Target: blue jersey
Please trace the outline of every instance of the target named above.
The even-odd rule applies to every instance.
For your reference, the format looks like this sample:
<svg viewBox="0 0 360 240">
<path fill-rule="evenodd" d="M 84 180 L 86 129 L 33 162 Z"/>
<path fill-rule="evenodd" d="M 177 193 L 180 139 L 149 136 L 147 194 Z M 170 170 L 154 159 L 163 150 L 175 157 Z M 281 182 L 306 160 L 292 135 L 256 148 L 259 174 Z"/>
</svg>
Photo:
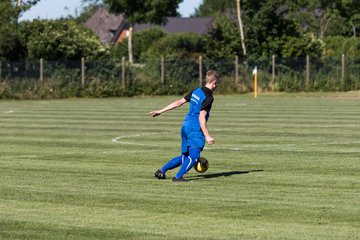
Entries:
<svg viewBox="0 0 360 240">
<path fill-rule="evenodd" d="M 181 129 L 181 140 L 182 138 L 181 149 L 182 153 L 187 154 L 190 148 L 198 148 L 203 149 L 205 144 L 205 138 L 200 126 L 199 116 L 201 111 L 204 110 L 207 112 L 206 117 L 206 121 L 208 120 L 213 100 L 212 91 L 205 87 L 201 88 L 197 88 L 184 97 L 186 101 L 190 103 L 189 111 L 184 120 L 183 125 Z"/>
<path fill-rule="evenodd" d="M 209 118 L 213 100 L 212 91 L 205 87 L 201 87 L 203 88 L 198 88 L 189 93 L 188 95 L 184 97 L 186 101 L 190 102 L 190 107 L 189 111 L 184 120 L 183 125 L 184 126 L 191 126 L 196 128 L 200 127 L 199 118 L 200 112 L 203 110 L 207 111 L 206 120 Z"/>
</svg>

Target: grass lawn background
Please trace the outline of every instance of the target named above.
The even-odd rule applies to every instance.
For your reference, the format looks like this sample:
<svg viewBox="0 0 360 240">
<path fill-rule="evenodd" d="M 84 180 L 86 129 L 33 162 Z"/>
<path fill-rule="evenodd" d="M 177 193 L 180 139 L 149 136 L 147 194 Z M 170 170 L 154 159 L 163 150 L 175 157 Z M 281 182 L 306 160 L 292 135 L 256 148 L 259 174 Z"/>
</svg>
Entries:
<svg viewBox="0 0 360 240">
<path fill-rule="evenodd" d="M 256 100 L 250 95 L 216 95 L 208 125 L 211 134 L 216 140 L 215 145 L 208 146 L 201 155 L 209 159 L 210 169 L 202 175 L 192 170 L 184 177 L 192 181 L 187 183 L 174 183 L 170 180 L 178 170 L 168 171 L 166 180 L 158 180 L 153 177 L 154 172 L 180 151 L 180 126 L 189 106 L 187 105 L 152 119 L 146 112 L 161 108 L 181 97 L 177 96 L 98 99 L 78 99 L 23 101 L 0 100 L 0 239 L 327 239 L 360 239 L 360 92 L 344 93 L 278 94 L 260 95 Z"/>
</svg>

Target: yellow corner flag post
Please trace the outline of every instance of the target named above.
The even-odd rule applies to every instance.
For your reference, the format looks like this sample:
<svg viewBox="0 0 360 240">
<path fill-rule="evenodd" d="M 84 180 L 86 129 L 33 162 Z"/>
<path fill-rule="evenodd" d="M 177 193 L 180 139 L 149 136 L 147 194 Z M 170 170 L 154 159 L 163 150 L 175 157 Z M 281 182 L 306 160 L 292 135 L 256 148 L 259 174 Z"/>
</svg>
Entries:
<svg viewBox="0 0 360 240">
<path fill-rule="evenodd" d="M 257 67 L 256 65 L 252 73 L 254 82 L 254 97 L 257 98 L 258 90 L 257 75 Z"/>
</svg>

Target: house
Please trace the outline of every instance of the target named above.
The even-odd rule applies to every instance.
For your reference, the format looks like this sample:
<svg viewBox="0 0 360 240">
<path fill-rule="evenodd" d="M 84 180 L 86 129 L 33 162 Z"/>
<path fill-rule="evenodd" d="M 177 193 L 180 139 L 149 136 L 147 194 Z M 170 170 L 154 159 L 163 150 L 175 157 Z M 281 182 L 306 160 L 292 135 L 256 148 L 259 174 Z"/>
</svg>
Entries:
<svg viewBox="0 0 360 240">
<path fill-rule="evenodd" d="M 129 29 L 130 25 L 126 21 L 124 17 L 120 14 L 116 15 L 108 13 L 104 8 L 99 8 L 92 17 L 87 20 L 85 24 L 97 34 L 104 43 L 111 44 L 117 44 L 121 42 L 124 38 L 128 37 L 129 33 Z M 172 17 L 168 17 L 165 24 L 159 26 L 162 30 L 168 33 L 177 33 L 190 32 L 200 34 L 206 34 L 213 24 L 214 18 L 210 17 L 196 17 L 192 18 Z M 148 29 L 157 26 L 152 24 L 134 24 L 134 31 L 135 33 L 139 31 Z"/>
<path fill-rule="evenodd" d="M 165 25 L 143 24 L 135 24 L 133 29 L 134 33 L 143 30 L 149 29 L 156 26 L 160 27 L 164 32 L 171 33 L 182 33 L 187 32 L 196 33 L 201 35 L 206 34 L 213 24 L 214 18 L 210 17 L 195 17 L 191 18 L 173 17 L 167 17 Z M 120 43 L 123 39 L 127 37 L 129 33 L 129 24 L 125 23 L 120 25 L 118 30 L 113 39 L 114 44 Z"/>
<path fill-rule="evenodd" d="M 108 44 L 112 44 L 113 42 L 114 37 L 116 34 L 118 30 L 120 24 L 124 22 L 124 18 L 122 14 L 117 15 L 111 14 L 108 12 L 103 8 L 99 7 L 95 13 L 85 22 L 85 25 L 97 34 L 103 43 Z"/>
</svg>

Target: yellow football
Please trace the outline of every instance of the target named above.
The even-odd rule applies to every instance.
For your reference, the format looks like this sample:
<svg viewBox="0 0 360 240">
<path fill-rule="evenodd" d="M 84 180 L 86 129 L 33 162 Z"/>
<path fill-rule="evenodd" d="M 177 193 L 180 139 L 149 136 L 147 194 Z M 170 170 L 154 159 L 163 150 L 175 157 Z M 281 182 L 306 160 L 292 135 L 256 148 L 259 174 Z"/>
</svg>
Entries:
<svg viewBox="0 0 360 240">
<path fill-rule="evenodd" d="M 197 172 L 202 173 L 206 172 L 207 171 L 209 167 L 209 163 L 207 159 L 203 157 L 200 157 L 194 166 L 194 168 Z"/>
</svg>

